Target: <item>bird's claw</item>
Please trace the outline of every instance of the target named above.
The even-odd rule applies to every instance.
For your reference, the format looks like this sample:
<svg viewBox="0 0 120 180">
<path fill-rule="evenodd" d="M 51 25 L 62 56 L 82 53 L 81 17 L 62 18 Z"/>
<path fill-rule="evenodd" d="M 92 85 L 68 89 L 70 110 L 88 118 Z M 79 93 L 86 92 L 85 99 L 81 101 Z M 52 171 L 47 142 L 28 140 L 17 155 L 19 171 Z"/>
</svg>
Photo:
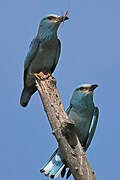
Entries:
<svg viewBox="0 0 120 180">
<path fill-rule="evenodd" d="M 38 73 L 34 73 L 35 78 L 37 78 L 39 80 L 43 80 L 48 78 L 52 75 L 49 73 L 45 74 L 42 72 Z"/>
<path fill-rule="evenodd" d="M 41 79 L 39 74 L 38 73 L 34 73 L 35 78 L 39 80 Z"/>
</svg>

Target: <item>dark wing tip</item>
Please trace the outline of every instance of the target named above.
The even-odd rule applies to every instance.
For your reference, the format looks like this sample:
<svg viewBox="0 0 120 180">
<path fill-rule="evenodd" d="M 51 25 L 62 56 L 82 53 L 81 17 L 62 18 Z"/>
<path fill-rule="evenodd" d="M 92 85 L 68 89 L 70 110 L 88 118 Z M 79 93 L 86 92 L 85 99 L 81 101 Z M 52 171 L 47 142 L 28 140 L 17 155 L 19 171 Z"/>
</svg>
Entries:
<svg viewBox="0 0 120 180">
<path fill-rule="evenodd" d="M 63 178 L 66 172 L 66 165 L 61 172 L 61 177 Z"/>
<path fill-rule="evenodd" d="M 70 177 L 71 173 L 70 168 L 67 173 L 66 178 L 67 179 Z"/>
<path fill-rule="evenodd" d="M 40 169 L 40 172 L 43 173 L 46 171 L 44 169 Z"/>
<path fill-rule="evenodd" d="M 52 178 L 50 179 L 54 179 L 54 175 L 49 176 Z"/>
</svg>

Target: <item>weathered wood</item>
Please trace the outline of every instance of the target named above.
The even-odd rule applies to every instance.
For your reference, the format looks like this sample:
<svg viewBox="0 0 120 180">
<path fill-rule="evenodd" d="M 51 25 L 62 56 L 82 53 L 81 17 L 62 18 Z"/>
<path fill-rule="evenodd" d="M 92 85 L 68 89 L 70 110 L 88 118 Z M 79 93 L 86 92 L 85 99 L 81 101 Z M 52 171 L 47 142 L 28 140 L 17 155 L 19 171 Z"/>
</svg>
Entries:
<svg viewBox="0 0 120 180">
<path fill-rule="evenodd" d="M 63 156 L 65 160 L 65 161 L 70 169 L 73 176 L 75 180 L 96 180 L 96 178 L 87 160 L 86 155 L 82 147 L 74 130 L 74 122 L 68 119 L 68 117 L 65 111 L 61 101 L 60 96 L 56 87 L 56 80 L 52 77 L 50 76 L 49 78 L 44 80 L 39 81 L 41 80 L 36 79 L 36 85 L 43 103 L 44 109 L 46 113 L 52 129 L 52 131 L 55 136 L 57 140 Z"/>
</svg>

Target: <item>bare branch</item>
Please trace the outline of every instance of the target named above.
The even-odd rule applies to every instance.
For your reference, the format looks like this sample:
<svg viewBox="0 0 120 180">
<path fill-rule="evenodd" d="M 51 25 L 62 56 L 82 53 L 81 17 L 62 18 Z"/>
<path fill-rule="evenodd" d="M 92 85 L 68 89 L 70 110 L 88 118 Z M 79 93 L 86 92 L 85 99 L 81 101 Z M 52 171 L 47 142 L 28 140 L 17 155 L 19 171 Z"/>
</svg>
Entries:
<svg viewBox="0 0 120 180">
<path fill-rule="evenodd" d="M 56 87 L 56 80 L 52 77 L 48 77 L 50 78 L 43 80 L 39 81 L 41 80 L 36 79 L 36 85 L 43 103 L 44 109 L 46 113 L 50 123 L 53 133 L 55 136 L 57 140 L 63 156 L 67 164 L 71 171 L 72 175 L 73 175 L 75 180 L 96 180 L 96 178 L 87 160 L 86 155 L 82 147 L 74 130 L 74 122 L 68 119 L 67 115 L 65 111 L 61 101 L 60 96 Z"/>
</svg>

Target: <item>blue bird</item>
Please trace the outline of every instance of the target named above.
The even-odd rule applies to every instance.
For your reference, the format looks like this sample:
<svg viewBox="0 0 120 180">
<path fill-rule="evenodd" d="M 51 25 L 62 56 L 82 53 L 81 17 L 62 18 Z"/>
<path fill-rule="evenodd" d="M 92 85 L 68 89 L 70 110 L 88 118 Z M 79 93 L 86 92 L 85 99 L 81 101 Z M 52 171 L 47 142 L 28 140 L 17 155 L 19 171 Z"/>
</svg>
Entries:
<svg viewBox="0 0 120 180">
<path fill-rule="evenodd" d="M 95 84 L 94 85 L 88 84 L 82 84 L 84 85 L 79 85 L 74 91 L 71 99 L 69 108 L 66 111 L 67 114 L 70 120 L 73 120 L 75 124 L 75 130 L 79 139 L 79 140 L 85 151 L 86 151 L 90 144 L 92 140 L 96 127 L 98 120 L 99 111 L 97 107 L 95 107 L 93 100 L 93 90 L 99 86 Z M 61 176 L 64 177 L 66 169 L 67 166 L 64 164 L 64 160 L 60 151 L 60 148 L 58 148 L 53 154 L 42 169 L 39 171 L 45 175 L 54 179 L 55 178 L 61 173 Z M 70 170 L 69 170 L 67 174 L 67 178 L 71 175 Z"/>
<path fill-rule="evenodd" d="M 48 77 L 52 74 L 55 69 L 58 62 L 61 50 L 61 45 L 60 41 L 57 36 L 57 31 L 60 24 L 66 20 L 69 19 L 66 14 L 63 16 L 59 16 L 52 14 L 51 14 L 41 20 L 37 35 L 32 41 L 30 45 L 29 50 L 24 63 L 24 86 L 21 97 L 20 102 L 20 103 L 23 107 L 27 106 L 28 103 L 32 95 L 36 92 L 37 88 L 35 86 L 35 77 L 37 77 L 39 79 L 43 79 Z"/>
</svg>

